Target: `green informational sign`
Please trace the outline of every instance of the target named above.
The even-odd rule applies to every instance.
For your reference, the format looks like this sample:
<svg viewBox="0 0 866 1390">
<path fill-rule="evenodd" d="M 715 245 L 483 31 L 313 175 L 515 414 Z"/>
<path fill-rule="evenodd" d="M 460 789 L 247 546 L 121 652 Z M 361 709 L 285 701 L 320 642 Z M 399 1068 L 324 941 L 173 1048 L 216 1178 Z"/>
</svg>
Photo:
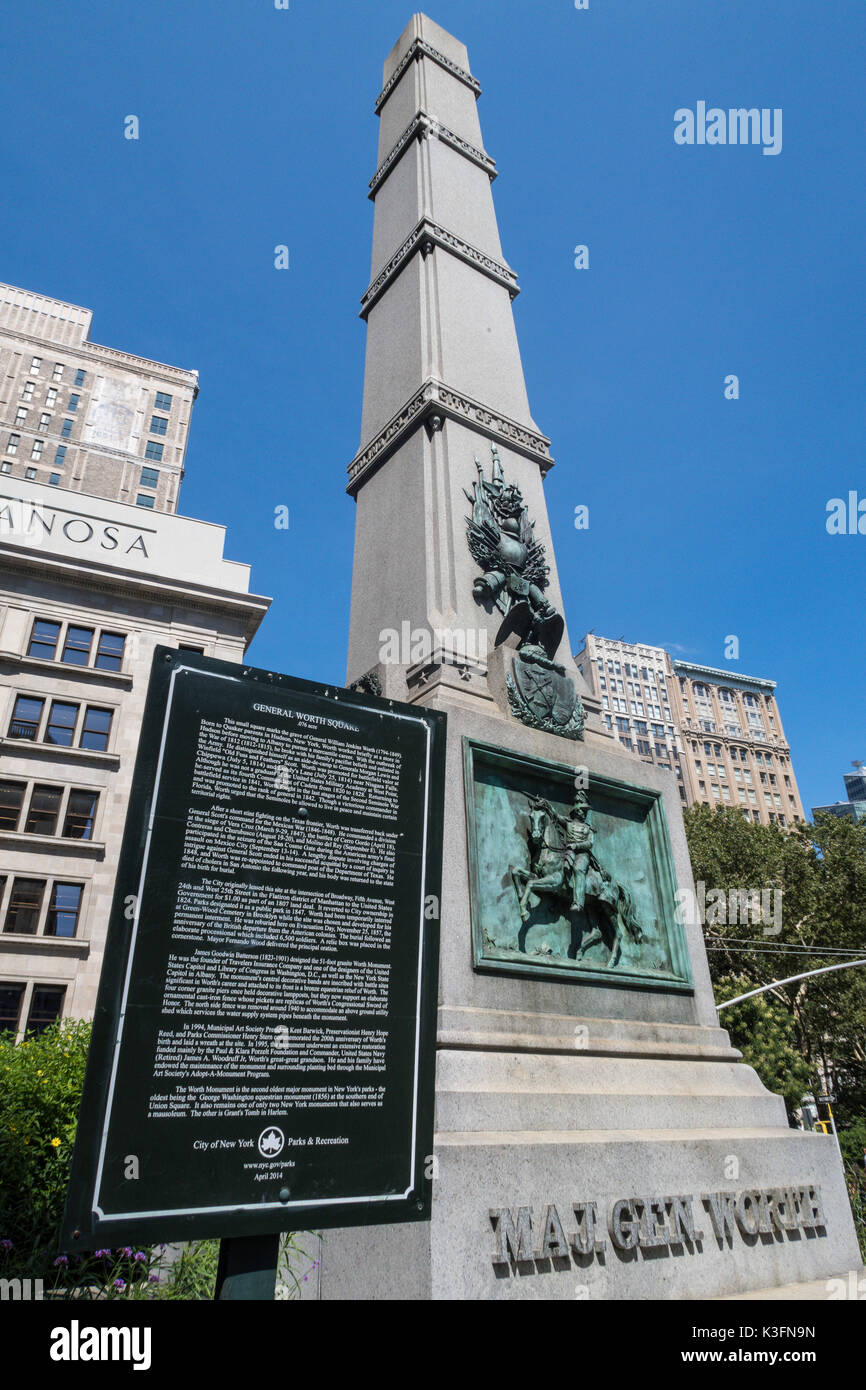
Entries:
<svg viewBox="0 0 866 1390">
<path fill-rule="evenodd" d="M 111 918 L 63 1233 L 64 1249 L 429 1219 L 443 798 L 445 715 L 164 648 L 156 649 Z"/>
</svg>

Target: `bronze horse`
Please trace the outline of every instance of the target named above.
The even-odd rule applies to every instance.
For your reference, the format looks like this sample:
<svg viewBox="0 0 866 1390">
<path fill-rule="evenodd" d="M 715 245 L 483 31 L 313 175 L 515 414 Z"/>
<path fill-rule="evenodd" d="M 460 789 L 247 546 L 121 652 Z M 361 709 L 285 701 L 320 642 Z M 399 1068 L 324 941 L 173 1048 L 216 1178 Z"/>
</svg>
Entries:
<svg viewBox="0 0 866 1390">
<path fill-rule="evenodd" d="M 510 866 L 510 874 L 515 888 L 522 925 L 518 934 L 518 948 L 524 952 L 531 911 L 545 895 L 562 904 L 571 921 L 571 937 L 568 952 L 569 959 L 579 960 L 594 946 L 602 942 L 609 950 L 608 968 L 616 967 L 621 957 L 624 936 L 640 943 L 643 937 L 631 895 L 599 865 L 593 854 L 589 851 L 583 907 L 591 929 L 584 940 L 579 914 L 575 909 L 572 870 L 568 863 L 568 851 L 561 823 L 549 804 L 541 800 L 532 804 L 529 814 L 528 842 L 530 853 L 530 867 Z"/>
</svg>

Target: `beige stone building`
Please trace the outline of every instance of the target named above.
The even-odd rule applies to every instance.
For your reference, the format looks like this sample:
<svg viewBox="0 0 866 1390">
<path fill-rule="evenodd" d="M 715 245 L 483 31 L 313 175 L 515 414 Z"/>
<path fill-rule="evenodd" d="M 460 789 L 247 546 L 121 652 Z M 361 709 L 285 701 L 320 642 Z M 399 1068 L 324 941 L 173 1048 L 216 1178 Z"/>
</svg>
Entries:
<svg viewBox="0 0 866 1390">
<path fill-rule="evenodd" d="M 193 401 L 198 393 L 198 374 L 90 342 L 91 310 L 0 283 L 0 473 L 164 512 L 176 512 Z"/>
<path fill-rule="evenodd" d="M 622 743 L 646 761 L 655 763 L 676 777 L 683 806 L 704 803 L 739 807 L 748 818 L 759 823 L 786 826 L 805 818 L 772 681 L 671 659 L 665 649 L 602 638 L 589 633 L 575 659 L 584 676 L 602 700 L 604 721 Z"/>
<path fill-rule="evenodd" d="M 240 663 L 270 601 L 249 592 L 250 567 L 224 559 L 225 528 L 174 514 L 196 375 L 92 347 L 81 334 L 81 311 L 16 290 L 29 313 L 26 365 L 9 359 L 9 334 L 3 341 L 6 401 L 20 398 L 20 381 L 38 379 L 40 398 L 27 406 L 41 408 L 56 365 L 71 377 L 62 391 L 73 388 L 79 361 L 95 378 L 79 405 L 78 436 L 59 483 L 46 476 L 46 466 L 33 478 L 18 462 L 23 442 L 0 478 L 0 1028 L 38 1029 L 59 1016 L 88 1017 L 93 1011 L 153 650 L 157 644 L 184 647 Z M 139 501 L 141 459 L 134 451 L 136 432 L 147 426 L 158 395 L 171 395 L 162 471 L 149 503 Z M 101 410 L 126 371 L 135 379 L 125 398 L 137 397 L 123 448 L 105 442 L 95 443 L 98 420 L 121 418 Z M 87 354 L 95 351 L 121 360 L 113 377 L 107 363 L 100 375 Z M 24 420 L 13 433 L 35 439 Z M 12 356 L 22 357 L 21 339 Z"/>
</svg>

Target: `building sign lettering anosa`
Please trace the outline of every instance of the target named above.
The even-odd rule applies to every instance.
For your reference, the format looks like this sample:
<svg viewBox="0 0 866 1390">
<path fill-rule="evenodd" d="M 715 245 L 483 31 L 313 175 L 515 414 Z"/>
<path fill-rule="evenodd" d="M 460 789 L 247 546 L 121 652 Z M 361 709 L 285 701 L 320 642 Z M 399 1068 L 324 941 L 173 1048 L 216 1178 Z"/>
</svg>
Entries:
<svg viewBox="0 0 866 1390">
<path fill-rule="evenodd" d="M 102 518 L 58 508 L 49 508 L 38 502 L 0 496 L 0 539 L 24 540 L 32 544 L 44 544 L 47 538 L 62 537 L 76 545 L 92 545 L 102 550 L 127 555 L 134 552 L 150 559 L 146 538 L 149 528 L 142 529 L 120 522 L 109 522 Z"/>
<path fill-rule="evenodd" d="M 618 1198 L 610 1204 L 605 1228 L 596 1200 L 572 1203 L 575 1227 L 568 1235 L 557 1207 L 551 1203 L 537 1216 L 531 1207 L 490 1209 L 489 1215 L 496 1236 L 492 1259 L 496 1266 L 511 1266 L 523 1262 L 573 1259 L 585 1266 L 587 1257 L 603 1255 L 609 1240 L 617 1252 L 681 1247 L 698 1254 L 706 1233 L 698 1221 L 709 1219 L 716 1240 L 729 1249 L 738 1230 L 747 1245 L 753 1245 L 762 1237 L 799 1239 L 801 1231 L 813 1236 L 825 1233 L 825 1221 L 820 1186 L 808 1185 L 788 1188 L 736 1190 L 702 1194 L 700 1200 L 706 1212 L 702 1219 L 693 1194 Z"/>
</svg>

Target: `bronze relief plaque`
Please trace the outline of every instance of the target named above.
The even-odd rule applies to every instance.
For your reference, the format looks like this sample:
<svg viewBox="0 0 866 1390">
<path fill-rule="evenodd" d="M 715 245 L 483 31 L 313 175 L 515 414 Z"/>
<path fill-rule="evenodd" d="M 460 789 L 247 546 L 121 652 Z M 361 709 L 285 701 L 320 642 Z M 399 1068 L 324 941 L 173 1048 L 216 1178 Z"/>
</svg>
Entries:
<svg viewBox="0 0 866 1390">
<path fill-rule="evenodd" d="M 693 988 L 684 930 L 676 916 L 676 879 L 662 797 L 656 790 L 590 774 L 587 787 L 575 787 L 575 769 L 463 739 L 474 963 L 476 970 L 542 975 L 581 982 L 620 983 L 680 991 Z"/>
</svg>

